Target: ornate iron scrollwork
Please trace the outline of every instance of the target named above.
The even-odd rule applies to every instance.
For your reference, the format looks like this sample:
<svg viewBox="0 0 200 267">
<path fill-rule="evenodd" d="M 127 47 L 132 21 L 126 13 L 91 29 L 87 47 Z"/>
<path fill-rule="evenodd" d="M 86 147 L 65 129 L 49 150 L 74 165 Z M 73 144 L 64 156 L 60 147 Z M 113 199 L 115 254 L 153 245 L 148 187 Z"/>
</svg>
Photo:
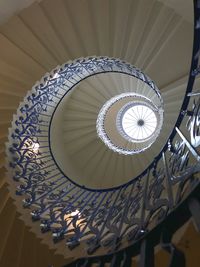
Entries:
<svg viewBox="0 0 200 267">
<path fill-rule="evenodd" d="M 9 170 L 14 180 L 17 184 L 16 195 L 27 195 L 23 201 L 24 208 L 28 208 L 34 204 L 35 209 L 31 211 L 33 220 L 41 220 L 41 232 L 52 231 L 53 240 L 57 242 L 65 238 L 69 248 L 73 249 L 82 242 L 86 243 L 88 254 L 92 254 L 100 247 L 105 247 L 108 253 L 119 251 L 127 240 L 131 245 L 166 218 L 166 217 L 182 199 L 183 187 L 188 179 L 200 169 L 198 156 L 194 161 L 190 161 L 190 155 L 197 156 L 200 143 L 200 132 L 199 128 L 200 122 L 200 99 L 197 94 L 191 110 L 186 110 L 190 100 L 189 95 L 183 108 L 186 112 L 180 114 L 181 120 L 178 120 L 176 126 L 178 130 L 173 132 L 164 148 L 143 173 L 127 184 L 109 191 L 90 190 L 74 184 L 55 167 L 55 163 L 48 146 L 48 135 L 50 119 L 61 97 L 69 91 L 84 78 L 99 73 L 112 71 L 125 73 L 135 76 L 144 81 L 159 95 L 153 82 L 145 75 L 131 65 L 117 59 L 101 57 L 95 58 L 79 59 L 72 63 L 64 65 L 43 78 L 42 82 L 37 84 L 24 100 L 15 117 L 10 131 L 8 148 Z M 187 94 L 191 92 L 194 80 L 197 73 L 197 64 L 195 56 L 199 50 L 199 46 L 195 50 L 193 59 L 196 63 L 191 70 Z M 189 132 L 190 141 L 179 130 L 180 123 L 189 113 L 189 118 L 186 128 Z"/>
</svg>

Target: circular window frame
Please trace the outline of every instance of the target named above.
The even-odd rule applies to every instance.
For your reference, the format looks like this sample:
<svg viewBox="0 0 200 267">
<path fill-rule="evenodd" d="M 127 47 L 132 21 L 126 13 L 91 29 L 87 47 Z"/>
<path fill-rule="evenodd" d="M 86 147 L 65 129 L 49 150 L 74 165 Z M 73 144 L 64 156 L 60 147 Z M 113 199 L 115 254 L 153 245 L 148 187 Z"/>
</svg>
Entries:
<svg viewBox="0 0 200 267">
<path fill-rule="evenodd" d="M 137 101 L 135 102 L 131 101 L 121 108 L 117 115 L 116 121 L 116 125 L 119 132 L 121 136 L 127 140 L 127 141 L 135 143 L 143 143 L 147 141 L 156 136 L 156 138 L 159 134 L 160 130 L 162 126 L 162 119 L 159 112 L 159 110 L 152 102 L 151 104 L 146 102 L 141 101 Z M 124 128 L 123 123 L 123 118 L 126 112 L 133 107 L 135 107 L 136 106 L 143 106 L 149 108 L 154 114 L 156 118 L 156 125 L 154 130 L 148 137 L 141 139 L 134 138 L 129 135 Z"/>
<path fill-rule="evenodd" d="M 147 97 L 137 93 L 130 92 L 128 93 L 123 93 L 119 95 L 113 97 L 106 102 L 100 110 L 97 118 L 96 125 L 97 134 L 99 137 L 105 144 L 110 149 L 120 154 L 127 155 L 132 155 L 140 153 L 144 151 L 150 147 L 155 141 L 159 135 L 162 128 L 163 122 L 163 112 L 164 114 L 162 98 L 160 96 L 160 106 L 157 106 L 153 104 L 151 100 Z M 130 149 L 115 145 L 112 141 L 107 134 L 104 126 L 104 122 L 107 114 L 112 106 L 119 101 L 124 98 L 130 98 L 128 97 L 132 97 L 136 99 L 135 101 L 131 101 L 131 102 L 138 103 L 145 103 L 145 105 L 147 105 L 152 109 L 156 111 L 156 114 L 159 114 L 159 127 L 157 127 L 156 133 L 154 137 L 152 138 L 151 142 L 148 140 L 144 142 L 145 144 L 144 146 L 140 146 L 140 148 L 134 149 Z M 120 117 L 120 111 L 123 112 L 124 107 L 129 104 L 130 106 L 130 102 L 128 102 L 125 106 L 124 105 L 118 113 L 116 119 L 116 127 L 119 133 L 125 140 L 130 142 L 133 143 L 133 142 L 130 137 L 124 138 L 123 134 L 123 130 L 121 130 L 120 119 L 118 119 L 118 114 Z M 140 142 L 136 142 L 134 143 L 138 143 Z"/>
</svg>

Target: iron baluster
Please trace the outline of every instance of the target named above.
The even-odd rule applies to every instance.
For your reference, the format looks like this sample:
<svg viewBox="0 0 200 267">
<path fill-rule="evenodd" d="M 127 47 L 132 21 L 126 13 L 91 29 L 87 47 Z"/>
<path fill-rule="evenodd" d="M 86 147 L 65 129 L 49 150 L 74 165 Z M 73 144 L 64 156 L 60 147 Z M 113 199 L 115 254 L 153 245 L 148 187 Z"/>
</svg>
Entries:
<svg viewBox="0 0 200 267">
<path fill-rule="evenodd" d="M 198 161 L 200 161 L 200 157 L 197 151 L 196 150 L 186 138 L 178 128 L 177 127 L 175 128 L 177 132 L 181 138 L 185 143 L 188 148 L 192 154 L 196 159 Z"/>
<path fill-rule="evenodd" d="M 162 154 L 163 162 L 165 173 L 167 188 L 168 198 L 169 202 L 169 206 L 171 209 L 174 205 L 174 200 L 172 186 L 171 177 L 169 173 L 168 165 L 166 159 L 165 153 L 163 152 Z"/>
</svg>

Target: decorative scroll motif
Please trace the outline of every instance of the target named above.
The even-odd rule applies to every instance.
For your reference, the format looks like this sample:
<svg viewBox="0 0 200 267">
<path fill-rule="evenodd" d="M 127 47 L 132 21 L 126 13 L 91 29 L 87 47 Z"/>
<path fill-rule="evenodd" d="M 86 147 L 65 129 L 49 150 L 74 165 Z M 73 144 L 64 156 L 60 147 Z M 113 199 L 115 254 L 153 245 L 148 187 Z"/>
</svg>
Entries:
<svg viewBox="0 0 200 267">
<path fill-rule="evenodd" d="M 148 189 L 145 198 L 145 207 L 147 211 L 149 211 L 148 215 L 146 218 L 145 222 L 146 228 L 148 224 L 150 228 L 151 226 L 152 223 L 156 225 L 158 223 L 163 220 L 163 216 L 165 218 L 170 207 L 169 202 L 170 202 L 169 197 L 166 197 L 165 195 L 167 191 L 167 183 L 166 181 L 167 177 L 166 177 L 163 164 L 160 162 L 155 164 L 152 170 L 152 172 L 150 176 L 150 180 L 148 184 Z"/>
<path fill-rule="evenodd" d="M 31 215 L 33 220 L 40 220 L 42 233 L 51 230 L 54 243 L 65 238 L 68 248 L 73 249 L 82 242 L 86 243 L 88 255 L 94 253 L 98 248 L 103 247 L 109 252 L 117 251 L 125 242 L 131 244 L 153 227 L 164 219 L 173 208 L 172 198 L 178 193 L 181 202 L 182 183 L 200 168 L 197 161 L 190 162 L 191 152 L 185 142 L 177 133 L 173 140 L 169 141 L 167 149 L 162 151 L 165 157 L 157 157 L 147 171 L 127 184 L 109 191 L 90 190 L 73 184 L 69 178 L 63 175 L 56 166 L 49 148 L 49 126 L 53 113 L 61 98 L 83 79 L 97 73 L 108 72 L 120 72 L 135 76 L 145 82 L 159 95 L 153 82 L 145 75 L 131 65 L 117 59 L 102 57 L 100 58 L 93 58 L 79 59 L 69 64 L 64 65 L 43 78 L 41 82 L 37 83 L 21 104 L 13 121 L 9 136 L 9 143 L 7 144 L 8 170 L 13 178 L 17 185 L 16 194 L 25 196 L 23 203 L 24 208 L 32 207 Z M 191 139 L 191 146 L 199 148 L 199 100 L 194 102 L 192 114 L 189 118 L 188 127 Z"/>
<path fill-rule="evenodd" d="M 188 166 L 189 156 L 189 152 L 184 142 L 185 141 L 176 141 L 173 147 L 171 146 L 173 145 L 169 145 L 171 154 L 169 160 L 169 167 L 170 175 L 171 179 L 173 182 L 178 180 L 183 179 L 183 177 L 186 172 L 186 170 Z"/>
<path fill-rule="evenodd" d="M 190 141 L 192 146 L 194 147 L 198 147 L 200 144 L 200 127 L 199 129 L 200 123 L 200 102 L 199 98 L 196 102 L 194 98 L 192 110 L 192 114 L 189 118 L 187 125 L 188 130 L 190 133 Z"/>
</svg>

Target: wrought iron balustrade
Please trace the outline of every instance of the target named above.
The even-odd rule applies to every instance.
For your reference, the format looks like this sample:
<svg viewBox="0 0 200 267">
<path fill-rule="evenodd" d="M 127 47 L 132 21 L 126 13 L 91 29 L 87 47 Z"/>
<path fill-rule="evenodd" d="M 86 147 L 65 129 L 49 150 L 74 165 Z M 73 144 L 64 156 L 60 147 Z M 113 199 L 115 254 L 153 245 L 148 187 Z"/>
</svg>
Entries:
<svg viewBox="0 0 200 267">
<path fill-rule="evenodd" d="M 170 267 L 180 263 L 184 266 L 184 255 L 171 244 L 171 236 L 192 214 L 200 225 L 199 216 L 197 210 L 198 204 L 200 160 L 200 91 L 196 91 L 194 84 L 196 78 L 200 72 L 198 65 L 200 49 L 200 0 L 195 0 L 194 5 L 194 35 L 193 52 L 190 72 L 184 100 L 174 128 L 167 142 L 160 153 L 140 175 L 124 185 L 107 190 L 94 190 L 79 186 L 73 182 L 61 172 L 58 172 L 49 149 L 49 140 L 46 140 L 50 119 L 56 106 L 67 87 L 71 88 L 86 76 L 101 72 L 114 71 L 137 76 L 137 69 L 115 59 L 103 58 L 93 58 L 76 60 L 76 64 L 68 64 L 54 71 L 50 76 L 46 76 L 41 84 L 37 85 L 32 92 L 28 95 L 18 111 L 21 115 L 14 121 L 8 146 L 9 164 L 12 169 L 11 175 L 18 184 L 16 194 L 26 196 L 23 201 L 24 208 L 31 208 L 31 216 L 34 221 L 40 220 L 42 232 L 52 231 L 54 243 L 66 239 L 66 245 L 71 249 L 75 249 L 82 242 L 87 250 L 88 257 L 76 261 L 68 266 L 91 266 L 96 263 L 103 267 L 105 263 L 110 263 L 110 266 L 131 266 L 131 257 L 141 253 L 140 266 L 153 266 L 154 246 L 158 243 L 172 255 Z M 154 83 L 144 75 L 141 79 L 146 82 L 155 90 Z M 177 222 L 176 217 L 181 214 L 182 221 Z M 35 148 L 35 144 L 40 144 L 40 149 Z M 173 226 L 171 227 L 171 220 L 176 220 Z M 172 229 L 168 229 L 169 225 Z"/>
</svg>

